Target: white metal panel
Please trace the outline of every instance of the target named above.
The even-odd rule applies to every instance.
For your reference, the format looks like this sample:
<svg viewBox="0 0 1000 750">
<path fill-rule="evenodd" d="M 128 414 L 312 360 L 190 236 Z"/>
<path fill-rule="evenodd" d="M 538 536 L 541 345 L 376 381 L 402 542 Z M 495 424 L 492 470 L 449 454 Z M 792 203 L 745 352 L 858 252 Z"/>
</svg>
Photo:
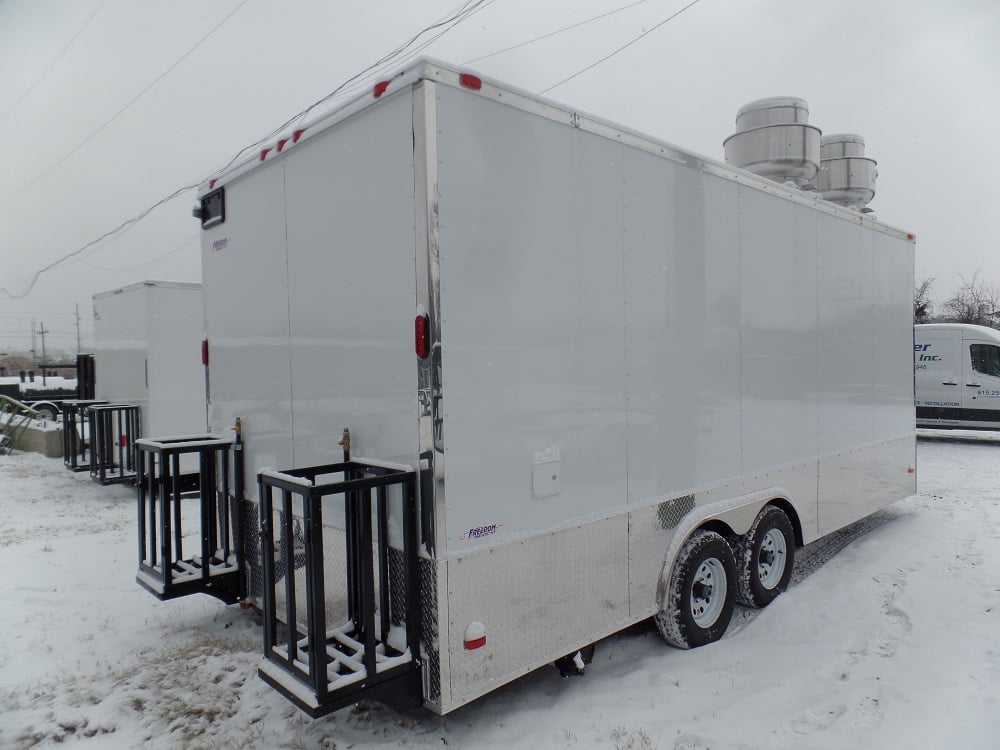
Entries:
<svg viewBox="0 0 1000 750">
<path fill-rule="evenodd" d="M 232 427 L 237 417 L 243 417 L 246 441 L 245 460 L 248 477 L 262 467 L 291 468 L 292 452 L 291 392 L 289 362 L 287 259 L 284 214 L 274 208 L 284 204 L 284 174 L 277 162 L 226 185 L 226 221 L 202 232 L 202 261 L 206 328 L 209 344 L 209 373 L 210 379 L 209 430 L 222 434 Z M 256 498 L 256 483 L 247 481 L 247 495 Z"/>
<path fill-rule="evenodd" d="M 913 293 L 914 255 L 912 245 L 907 241 L 880 234 L 872 234 L 874 259 L 873 284 L 874 383 L 873 400 L 875 441 L 887 440 L 914 432 L 914 379 L 911 364 L 913 332 L 912 307 L 899 305 L 899 300 Z"/>
<path fill-rule="evenodd" d="M 897 500 L 916 493 L 915 469 L 916 447 L 915 435 L 911 434 L 878 443 L 853 447 L 824 457 L 819 463 L 818 484 L 821 501 L 819 505 L 819 534 L 824 535 L 860 519 Z"/>
<path fill-rule="evenodd" d="M 874 442 L 873 398 L 875 377 L 875 343 L 873 327 L 873 233 L 858 225 L 830 216 L 819 216 L 818 294 L 819 348 L 819 419 L 818 454 L 825 455 Z"/>
<path fill-rule="evenodd" d="M 462 92 L 442 87 L 437 94 L 443 392 L 448 551 L 453 552 L 567 525 L 584 518 L 625 510 L 625 454 L 621 232 L 621 148 L 614 142 Z M 536 452 L 559 450 L 561 492 L 540 499 L 532 498 L 532 459 Z M 470 531 L 496 524 L 496 534 L 478 537 Z"/>
<path fill-rule="evenodd" d="M 96 379 L 95 394 L 98 399 L 116 402 L 133 403 L 144 407 L 147 397 L 146 362 L 148 347 L 148 306 L 144 285 L 134 285 L 96 295 L 93 299 Z"/>
<path fill-rule="evenodd" d="M 344 426 L 351 428 L 353 455 L 417 464 L 416 357 L 414 347 L 415 302 L 412 100 L 408 89 L 345 122 L 284 157 L 288 260 L 292 412 L 294 427 L 293 465 L 308 466 L 340 460 L 341 449 L 337 444 Z"/>
<path fill-rule="evenodd" d="M 201 285 L 157 285 L 147 287 L 149 344 L 148 357 L 148 408 L 144 410 L 142 428 L 144 436 L 170 436 L 205 432 L 206 427 L 206 410 L 204 370 L 201 359 L 201 342 L 203 335 L 203 312 Z"/>
<path fill-rule="evenodd" d="M 817 448 L 817 388 L 816 213 L 772 195 L 748 188 L 740 189 L 741 346 L 742 354 L 743 471 L 747 473 L 815 458 Z"/>
<path fill-rule="evenodd" d="M 629 499 L 631 507 L 646 505 L 740 473 L 739 261 L 736 224 L 736 186 L 699 173 L 696 162 L 689 166 L 631 149 L 625 151 L 623 190 L 625 209 L 623 228 L 627 330 Z"/>
<path fill-rule="evenodd" d="M 488 550 L 479 550 L 447 561 L 448 596 L 450 607 L 447 629 L 442 628 L 440 646 L 450 667 L 439 710 L 449 711 L 527 672 L 630 624 L 627 575 L 622 540 L 626 537 L 630 516 L 623 514 L 576 527 L 536 536 Z M 482 622 L 486 629 L 486 646 L 475 650 L 464 649 L 463 634 L 471 622 Z"/>
</svg>

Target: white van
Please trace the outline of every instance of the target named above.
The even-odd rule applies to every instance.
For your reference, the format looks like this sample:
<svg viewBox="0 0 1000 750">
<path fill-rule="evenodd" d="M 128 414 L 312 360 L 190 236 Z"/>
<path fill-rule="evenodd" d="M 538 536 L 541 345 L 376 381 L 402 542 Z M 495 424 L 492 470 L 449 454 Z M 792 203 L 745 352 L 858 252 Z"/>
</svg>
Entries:
<svg viewBox="0 0 1000 750">
<path fill-rule="evenodd" d="M 917 427 L 984 429 L 1000 429 L 1000 331 L 979 325 L 942 323 L 915 325 L 914 331 L 915 402 Z"/>
</svg>

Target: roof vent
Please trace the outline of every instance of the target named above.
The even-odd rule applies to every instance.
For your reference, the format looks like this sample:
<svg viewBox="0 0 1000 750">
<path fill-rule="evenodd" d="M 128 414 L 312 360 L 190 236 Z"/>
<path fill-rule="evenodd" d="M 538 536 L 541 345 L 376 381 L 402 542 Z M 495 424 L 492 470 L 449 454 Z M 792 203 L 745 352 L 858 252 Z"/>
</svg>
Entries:
<svg viewBox="0 0 1000 750">
<path fill-rule="evenodd" d="M 877 173 L 877 165 L 875 160 L 865 157 L 865 143 L 862 136 L 853 134 L 838 134 L 821 137 L 821 167 L 818 180 L 818 186 L 824 199 L 845 207 L 865 213 L 871 212 L 866 206 L 874 198 Z"/>
<path fill-rule="evenodd" d="M 800 188 L 811 187 L 819 170 L 821 130 L 808 124 L 808 105 L 804 100 L 791 97 L 776 97 L 757 100 L 746 105 L 739 110 L 736 120 L 737 131 L 724 141 L 725 159 L 728 163 L 780 183 L 790 182 Z"/>
</svg>

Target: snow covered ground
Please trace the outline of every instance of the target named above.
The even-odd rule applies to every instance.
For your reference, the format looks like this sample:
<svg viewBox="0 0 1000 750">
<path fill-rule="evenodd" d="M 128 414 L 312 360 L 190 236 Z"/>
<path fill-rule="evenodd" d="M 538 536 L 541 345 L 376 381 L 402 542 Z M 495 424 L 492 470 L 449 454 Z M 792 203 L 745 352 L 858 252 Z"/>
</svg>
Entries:
<svg viewBox="0 0 1000 750">
<path fill-rule="evenodd" d="M 463 747 L 486 748 L 768 748 L 980 748 L 1000 746 L 1000 442 L 919 442 L 919 494 L 800 552 L 791 589 L 761 613 L 740 609 L 722 642 L 689 653 L 668 648 L 652 626 L 639 626 L 600 643 L 586 677 L 563 680 L 554 669 L 542 669 L 444 718 L 425 711 L 403 714 L 375 705 L 346 709 L 318 721 L 309 720 L 255 675 L 263 636 L 258 615 L 201 595 L 160 603 L 135 585 L 136 541 L 133 490 L 123 487 L 102 488 L 63 468 L 61 461 L 28 454 L 0 457 L 0 748 L 308 748 Z"/>
<path fill-rule="evenodd" d="M 43 379 L 39 370 L 36 374 L 34 382 L 27 382 L 21 383 L 19 376 L 4 376 L 0 377 L 0 385 L 19 385 L 22 393 L 30 391 L 37 391 L 49 389 L 75 389 L 77 385 L 77 380 L 54 375 L 50 375 Z"/>
</svg>

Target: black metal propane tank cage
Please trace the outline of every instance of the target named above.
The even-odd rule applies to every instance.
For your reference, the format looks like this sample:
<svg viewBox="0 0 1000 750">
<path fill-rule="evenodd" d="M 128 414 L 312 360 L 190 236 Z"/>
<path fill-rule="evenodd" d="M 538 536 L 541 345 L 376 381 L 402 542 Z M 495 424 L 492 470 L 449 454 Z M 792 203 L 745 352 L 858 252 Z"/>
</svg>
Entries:
<svg viewBox="0 0 1000 750">
<path fill-rule="evenodd" d="M 345 430 L 344 462 L 282 471 L 262 470 L 257 475 L 258 502 L 244 499 L 242 429 L 238 419 L 234 438 L 202 435 L 136 441 L 139 541 L 137 583 L 162 601 L 201 592 L 226 602 L 259 605 L 263 613 L 264 659 L 259 670 L 261 677 L 313 718 L 364 699 L 412 708 L 422 704 L 418 586 L 416 471 L 410 467 L 349 457 L 349 433 Z"/>
</svg>

